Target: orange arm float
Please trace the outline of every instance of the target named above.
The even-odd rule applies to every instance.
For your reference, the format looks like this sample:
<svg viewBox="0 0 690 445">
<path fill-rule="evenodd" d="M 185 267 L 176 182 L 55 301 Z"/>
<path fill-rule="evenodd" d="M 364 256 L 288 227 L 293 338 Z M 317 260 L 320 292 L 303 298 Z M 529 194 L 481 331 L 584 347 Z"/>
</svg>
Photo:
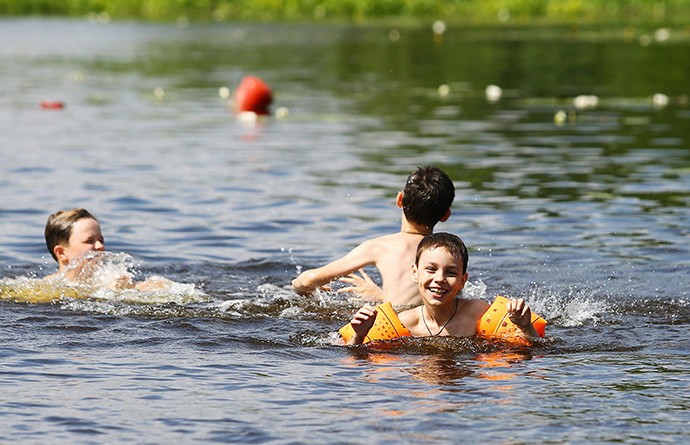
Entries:
<svg viewBox="0 0 690 445">
<path fill-rule="evenodd" d="M 374 324 L 363 342 L 366 343 L 376 340 L 388 340 L 412 335 L 409 331 L 401 322 L 393 308 L 390 301 L 376 306 L 377 312 L 376 318 Z M 349 323 L 339 330 L 340 335 L 346 343 L 356 334 Z"/>
<path fill-rule="evenodd" d="M 521 330 L 509 319 L 506 308 L 507 298 L 500 296 L 496 296 L 495 300 L 487 310 L 477 322 L 477 335 L 484 337 L 500 337 L 521 336 Z M 547 321 L 532 311 L 531 317 L 531 321 L 535 329 L 540 337 L 544 337 Z"/>
</svg>

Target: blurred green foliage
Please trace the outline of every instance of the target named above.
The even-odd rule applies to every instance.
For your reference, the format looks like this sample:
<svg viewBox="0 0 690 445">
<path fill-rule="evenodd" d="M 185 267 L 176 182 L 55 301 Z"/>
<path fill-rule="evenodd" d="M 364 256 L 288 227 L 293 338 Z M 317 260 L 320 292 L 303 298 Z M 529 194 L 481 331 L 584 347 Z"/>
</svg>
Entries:
<svg viewBox="0 0 690 445">
<path fill-rule="evenodd" d="M 0 0 L 0 15 L 45 15 L 78 16 L 97 14 L 111 18 L 136 18 L 148 20 L 173 20 L 184 18 L 188 20 L 221 21 L 251 20 L 256 21 L 279 21 L 364 20 L 372 18 L 437 18 L 472 23 L 525 23 L 612 22 L 687 23 L 690 16 L 690 0 Z"/>
</svg>

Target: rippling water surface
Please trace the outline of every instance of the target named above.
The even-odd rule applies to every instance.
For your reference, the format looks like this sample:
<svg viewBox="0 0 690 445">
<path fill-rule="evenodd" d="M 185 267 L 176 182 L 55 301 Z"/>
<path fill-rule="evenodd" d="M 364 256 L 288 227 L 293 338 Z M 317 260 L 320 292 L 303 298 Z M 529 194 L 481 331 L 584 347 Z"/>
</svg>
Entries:
<svg viewBox="0 0 690 445">
<path fill-rule="evenodd" d="M 409 28 L 294 25 L 99 24 L 83 20 L 4 20 L 0 20 L 0 193 L 0 331 L 1 441 L 24 443 L 158 443 L 169 442 L 382 443 L 390 441 L 432 443 L 681 443 L 690 441 L 688 259 L 690 176 L 689 36 L 685 30 L 470 29 L 450 29 L 435 41 L 427 24 Z M 326 292 L 308 299 L 293 294 L 288 284 L 299 270 L 335 259 L 365 239 L 400 229 L 394 197 L 412 168 L 434 163 L 447 171 L 458 186 L 452 218 L 437 229 L 461 234 L 470 249 L 468 296 L 490 300 L 498 293 L 524 298 L 550 322 L 546 339 L 529 348 L 468 339 L 421 339 L 366 349 L 332 346 L 333 334 L 360 304 Z M 56 269 L 41 237 L 47 216 L 58 209 L 84 206 L 99 216 L 115 265 L 142 277 L 161 275 L 180 283 L 162 292 L 121 292 L 50 285 L 40 279 Z M 247 74 L 259 75 L 272 86 L 281 115 L 255 124 L 240 123 L 228 111 L 218 89 L 234 87 Z M 42 110 L 38 104 L 47 99 L 64 101 L 64 110 Z M 488 84 L 502 87 L 501 99 L 490 102 L 484 93 Z"/>
</svg>

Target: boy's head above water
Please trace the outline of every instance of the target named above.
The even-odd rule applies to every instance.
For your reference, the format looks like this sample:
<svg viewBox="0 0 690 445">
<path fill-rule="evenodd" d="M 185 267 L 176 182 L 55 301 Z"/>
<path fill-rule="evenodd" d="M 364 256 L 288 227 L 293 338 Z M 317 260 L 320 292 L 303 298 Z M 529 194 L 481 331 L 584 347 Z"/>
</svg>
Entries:
<svg viewBox="0 0 690 445">
<path fill-rule="evenodd" d="M 462 239 L 455 235 L 450 233 L 440 232 L 428 235 L 423 238 L 418 245 L 415 260 L 415 266 L 419 268 L 421 255 L 425 252 L 439 248 L 445 249 L 453 258 L 462 262 L 462 272 L 463 276 L 467 272 L 468 258 L 468 251 Z"/>
<path fill-rule="evenodd" d="M 455 196 L 455 187 L 448 175 L 440 169 L 432 166 L 426 166 L 418 168 L 410 174 L 402 192 L 402 206 L 405 217 L 408 221 L 425 226 L 431 229 L 440 221 L 449 216 L 449 212 Z"/>
<path fill-rule="evenodd" d="M 135 289 L 143 291 L 155 291 L 168 288 L 173 282 L 162 277 L 154 276 L 144 281 L 135 281 L 132 274 L 125 270 L 105 270 L 106 274 L 96 274 L 104 270 L 101 266 L 101 260 L 107 257 L 105 251 L 105 243 L 98 220 L 93 214 L 82 208 L 59 211 L 49 216 L 45 229 L 45 237 L 48 250 L 58 263 L 58 271 L 54 274 L 47 276 L 46 279 L 60 278 L 114 290 Z"/>
<path fill-rule="evenodd" d="M 462 290 L 468 278 L 467 270 L 468 254 L 465 244 L 458 236 L 448 233 L 439 232 L 425 236 L 418 245 L 414 264 L 412 268 L 412 279 L 416 282 L 420 297 L 425 305 L 446 305 L 453 301 Z"/>
<path fill-rule="evenodd" d="M 45 230 L 45 239 L 48 250 L 61 269 L 69 264 L 73 259 L 90 251 L 105 251 L 105 244 L 98 220 L 93 214 L 82 208 L 59 211 L 51 215 L 48 219 Z"/>
</svg>

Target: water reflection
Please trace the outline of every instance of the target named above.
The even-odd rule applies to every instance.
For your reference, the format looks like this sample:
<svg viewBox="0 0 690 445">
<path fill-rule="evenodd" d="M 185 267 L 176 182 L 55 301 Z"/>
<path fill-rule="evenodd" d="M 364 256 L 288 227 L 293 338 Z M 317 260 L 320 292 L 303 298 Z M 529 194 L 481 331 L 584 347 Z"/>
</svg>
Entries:
<svg viewBox="0 0 690 445">
<path fill-rule="evenodd" d="M 467 365 L 460 362 L 456 358 L 442 355 L 421 356 L 414 364 L 405 370 L 414 378 L 429 384 L 445 386 L 456 386 L 460 380 L 473 375 L 475 371 Z"/>
<path fill-rule="evenodd" d="M 430 346 L 425 339 L 411 339 L 404 345 L 399 342 L 376 342 L 364 347 L 349 347 L 350 355 L 344 359 L 344 363 L 361 365 L 367 362 L 366 373 L 366 379 L 373 382 L 399 378 L 394 376 L 401 374 L 424 383 L 446 388 L 457 387 L 463 379 L 470 377 L 490 381 L 507 381 L 517 378 L 514 365 L 534 358 L 528 346 L 517 346 L 490 342 L 480 339 L 452 339 L 446 338 L 449 342 L 439 349 L 437 340 L 433 340 L 435 344 Z M 459 340 L 467 347 L 463 349 L 456 349 Z M 512 387 L 506 386 L 493 389 L 508 390 Z M 471 350 L 481 350 L 488 347 L 492 350 L 477 352 Z"/>
<path fill-rule="evenodd" d="M 532 355 L 528 349 L 518 351 L 511 350 L 503 351 L 495 351 L 479 354 L 474 358 L 480 371 L 475 375 L 479 378 L 494 381 L 505 381 L 514 380 L 516 377 L 513 367 L 516 363 L 532 359 Z M 513 388 L 511 384 L 504 386 L 494 387 L 494 389 L 509 390 Z"/>
</svg>

